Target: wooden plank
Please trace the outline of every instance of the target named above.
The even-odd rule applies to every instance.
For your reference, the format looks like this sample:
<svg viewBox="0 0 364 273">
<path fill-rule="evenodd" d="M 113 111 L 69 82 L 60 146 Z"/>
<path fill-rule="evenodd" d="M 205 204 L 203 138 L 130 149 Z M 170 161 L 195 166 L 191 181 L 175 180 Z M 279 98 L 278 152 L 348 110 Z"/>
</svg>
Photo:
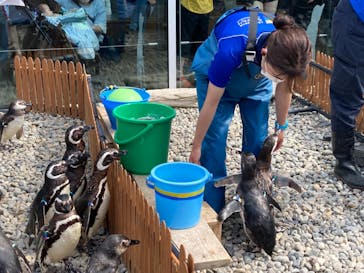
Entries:
<svg viewBox="0 0 364 273">
<path fill-rule="evenodd" d="M 62 91 L 63 103 L 62 107 L 65 115 L 69 117 L 70 116 L 70 112 L 69 103 L 70 105 L 69 98 L 69 88 L 70 90 L 69 84 L 68 69 L 68 65 L 66 61 L 64 61 L 61 63 L 62 71 Z"/>
<path fill-rule="evenodd" d="M 30 101 L 29 85 L 28 72 L 27 59 L 23 56 L 21 59 L 21 64 L 22 68 L 21 73 L 21 78 L 23 86 L 23 99 L 26 101 Z"/>
<path fill-rule="evenodd" d="M 231 261 L 231 258 L 222 245 L 219 239 L 221 236 L 221 224 L 216 220 L 217 215 L 209 205 L 205 201 L 201 213 L 201 218 L 198 224 L 192 228 L 180 230 L 171 230 L 172 239 L 176 245 L 184 245 L 188 253 L 193 256 L 195 263 L 195 269 L 198 270 L 219 267 L 228 265 Z M 154 190 L 148 187 L 145 181 L 147 176 L 143 175 L 132 175 L 144 195 L 144 197 L 151 206 L 155 207 L 155 197 Z M 214 231 L 219 232 L 217 235 Z"/>
<path fill-rule="evenodd" d="M 45 105 L 44 98 L 44 89 L 43 84 L 41 70 L 42 72 L 41 63 L 41 62 L 39 58 L 36 58 L 35 61 L 35 75 L 36 79 L 37 93 L 36 92 L 37 98 L 37 106 L 36 110 L 40 112 L 44 112 L 44 103 Z"/>
<path fill-rule="evenodd" d="M 217 238 L 211 229 L 205 221 L 201 220 L 195 227 L 189 229 L 183 230 L 171 230 L 172 240 L 177 244 L 182 244 L 185 246 L 187 253 L 192 255 L 194 259 L 195 263 L 195 269 L 198 270 L 207 269 L 225 266 L 230 264 L 231 260 L 229 255 L 221 243 Z"/>
<path fill-rule="evenodd" d="M 51 102 L 50 110 L 49 114 L 57 114 L 56 99 L 56 95 L 55 88 L 56 90 L 55 81 L 55 69 L 53 60 L 49 59 L 48 60 L 48 74 L 49 84 L 50 104 Z"/>
<path fill-rule="evenodd" d="M 145 90 L 150 94 L 150 98 L 149 101 L 153 102 L 157 102 L 161 103 L 166 104 L 173 107 L 197 107 L 197 99 L 196 95 L 197 93 L 195 88 L 178 88 L 174 89 L 163 89 Z"/>
<path fill-rule="evenodd" d="M 179 246 L 183 244 L 188 254 L 192 256 L 194 260 L 195 269 L 206 269 L 230 265 L 231 259 L 219 240 L 221 237 L 221 224 L 217 220 L 217 215 L 209 205 L 205 203 L 202 208 L 200 223 L 193 228 L 181 230 L 171 230 L 172 239 L 175 244 Z M 155 197 L 154 190 L 150 188 L 146 185 L 146 175 L 139 175 L 131 174 L 148 203 L 151 207 L 155 208 Z M 97 110 L 104 127 L 106 136 L 111 143 L 113 140 L 114 130 L 112 129 L 105 109 L 102 104 L 97 104 Z M 154 243 L 151 243 L 154 247 L 153 251 L 160 251 L 157 245 L 159 241 L 154 238 Z M 156 261 L 152 261 L 152 272 L 158 272 Z M 151 223 L 151 228 L 156 227 L 152 226 L 156 223 Z M 127 215 L 124 219 L 128 219 Z M 217 231 L 217 235 L 213 233 Z"/>
<path fill-rule="evenodd" d="M 28 61 L 28 70 L 29 80 L 30 96 L 30 100 L 32 104 L 36 104 L 36 87 L 34 71 L 34 62 L 32 58 L 29 58 Z"/>
<path fill-rule="evenodd" d="M 63 108 L 62 89 L 62 79 L 61 64 L 59 60 L 56 60 L 55 63 L 55 90 L 54 90 L 56 101 L 56 109 L 57 113 L 63 113 Z"/>
<path fill-rule="evenodd" d="M 50 84 L 48 72 L 48 64 L 47 59 L 42 59 L 42 76 L 44 91 L 44 102 L 45 112 L 50 113 L 51 111 L 51 102 L 52 104 L 51 97 L 52 95 L 50 89 Z"/>
<path fill-rule="evenodd" d="M 77 98 L 78 116 L 79 118 L 83 118 L 84 116 L 84 109 L 85 105 L 84 100 L 84 91 L 89 88 L 88 86 L 84 86 L 84 83 L 88 81 L 84 81 L 84 77 L 86 77 L 86 75 L 83 70 L 81 63 L 77 62 L 76 65 L 76 76 L 77 76 L 76 80 Z M 92 90 L 88 90 L 89 92 Z"/>
<path fill-rule="evenodd" d="M 70 98 L 70 104 L 67 106 L 70 108 L 70 112 L 72 117 L 75 118 L 77 117 L 76 98 L 77 96 L 76 87 L 76 83 L 75 66 L 73 62 L 70 62 L 69 65 L 69 84 L 70 90 L 69 94 Z"/>
</svg>

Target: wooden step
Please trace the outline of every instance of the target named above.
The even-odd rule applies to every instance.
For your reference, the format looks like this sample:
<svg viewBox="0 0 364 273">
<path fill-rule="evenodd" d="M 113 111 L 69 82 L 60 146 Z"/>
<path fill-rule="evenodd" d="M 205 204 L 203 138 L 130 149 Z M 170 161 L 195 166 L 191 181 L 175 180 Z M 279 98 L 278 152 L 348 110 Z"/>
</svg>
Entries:
<svg viewBox="0 0 364 273">
<path fill-rule="evenodd" d="M 230 265 L 231 259 L 220 241 L 221 237 L 222 226 L 220 222 L 217 221 L 217 214 L 205 201 L 203 203 L 200 220 L 196 226 L 192 228 L 180 230 L 176 230 L 170 229 L 173 242 L 177 246 L 183 244 L 187 252 L 193 256 L 196 270 L 209 269 Z M 155 207 L 155 195 L 154 190 L 148 187 L 145 182 L 147 175 L 138 175 L 132 174 L 132 175 L 143 193 L 147 201 L 151 206 Z M 104 107 L 100 102 L 97 106 L 98 114 L 103 125 L 105 135 L 109 143 L 115 144 L 113 141 L 114 131 L 111 127 L 110 122 Z"/>
</svg>

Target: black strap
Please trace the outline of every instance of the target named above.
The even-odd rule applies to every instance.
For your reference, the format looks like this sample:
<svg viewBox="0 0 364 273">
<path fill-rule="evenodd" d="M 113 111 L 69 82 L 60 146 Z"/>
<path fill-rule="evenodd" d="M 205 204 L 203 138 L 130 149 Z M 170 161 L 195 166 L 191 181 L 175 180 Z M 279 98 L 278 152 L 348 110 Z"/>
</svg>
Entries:
<svg viewBox="0 0 364 273">
<path fill-rule="evenodd" d="M 257 27 L 258 15 L 258 11 L 251 10 L 249 13 L 250 17 L 248 35 L 248 41 L 247 45 L 246 50 L 255 50 L 256 40 Z"/>
<path fill-rule="evenodd" d="M 253 9 L 249 10 L 249 23 L 248 36 L 248 40 L 246 48 L 242 57 L 242 61 L 244 68 L 244 69 L 247 74 L 249 78 L 251 78 L 251 74 L 248 67 L 248 61 L 254 61 L 254 60 L 256 53 L 256 47 L 255 49 L 256 43 L 256 38 L 258 19 L 258 13 L 259 9 Z"/>
</svg>

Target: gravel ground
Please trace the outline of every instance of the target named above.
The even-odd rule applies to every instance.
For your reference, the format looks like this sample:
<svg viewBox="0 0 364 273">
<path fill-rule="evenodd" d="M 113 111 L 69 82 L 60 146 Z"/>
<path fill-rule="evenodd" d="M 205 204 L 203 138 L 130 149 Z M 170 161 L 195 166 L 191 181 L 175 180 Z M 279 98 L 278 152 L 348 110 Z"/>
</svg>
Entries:
<svg viewBox="0 0 364 273">
<path fill-rule="evenodd" d="M 330 132 L 329 120 L 316 112 L 307 112 L 289 116 L 290 127 L 286 135 L 284 146 L 274 154 L 272 166 L 274 170 L 294 178 L 303 188 L 304 192 L 300 194 L 289 188 L 275 188 L 275 197 L 282 207 L 282 212 L 276 211 L 277 241 L 273 255 L 270 257 L 262 253 L 251 253 L 246 251 L 247 242 L 242 232 L 240 216 L 234 215 L 223 224 L 222 243 L 232 257 L 233 263 L 227 267 L 201 271 L 200 273 L 279 272 L 355 272 L 364 273 L 364 192 L 350 189 L 335 178 L 333 174 L 334 159 L 332 155 L 330 142 L 323 141 L 323 136 Z M 81 121 L 57 116 L 29 113 L 26 117 L 23 137 L 19 140 L 14 138 L 6 144 L 0 145 L 0 190 L 5 195 L 0 204 L 0 226 L 9 238 L 21 249 L 32 264 L 35 258 L 34 247 L 27 247 L 27 237 L 24 233 L 30 204 L 43 183 L 44 171 L 49 162 L 62 157 L 65 146 L 63 138 L 66 128 L 74 123 L 81 124 Z M 197 114 L 197 108 L 179 108 L 172 124 L 169 161 L 188 160 Z M 236 152 L 241 148 L 241 126 L 239 117 L 237 112 L 230 127 L 227 151 L 227 160 L 228 174 L 239 173 L 240 157 Z M 75 252 L 70 262 L 77 268 L 84 271 L 88 258 L 88 254 Z M 227 200 L 231 199 L 235 189 L 229 186 L 226 196 Z M 273 128 L 274 109 L 272 104 L 270 128 Z M 54 272 L 63 272 L 62 265 L 56 264 Z M 303 107 L 298 102 L 294 101 L 291 107 Z"/>
</svg>

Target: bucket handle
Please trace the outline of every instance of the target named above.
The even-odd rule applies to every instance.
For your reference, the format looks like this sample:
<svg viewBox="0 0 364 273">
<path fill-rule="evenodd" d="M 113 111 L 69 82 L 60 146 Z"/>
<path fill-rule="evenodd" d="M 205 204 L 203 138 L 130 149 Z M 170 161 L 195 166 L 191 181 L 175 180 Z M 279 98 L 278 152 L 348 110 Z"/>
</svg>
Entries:
<svg viewBox="0 0 364 273">
<path fill-rule="evenodd" d="M 118 140 L 118 144 L 124 144 L 124 145 L 132 141 L 133 141 L 139 137 L 143 135 L 147 132 L 151 130 L 154 126 L 153 124 L 149 123 L 145 128 L 140 131 L 140 132 L 133 136 L 128 139 L 122 141 Z"/>
</svg>

